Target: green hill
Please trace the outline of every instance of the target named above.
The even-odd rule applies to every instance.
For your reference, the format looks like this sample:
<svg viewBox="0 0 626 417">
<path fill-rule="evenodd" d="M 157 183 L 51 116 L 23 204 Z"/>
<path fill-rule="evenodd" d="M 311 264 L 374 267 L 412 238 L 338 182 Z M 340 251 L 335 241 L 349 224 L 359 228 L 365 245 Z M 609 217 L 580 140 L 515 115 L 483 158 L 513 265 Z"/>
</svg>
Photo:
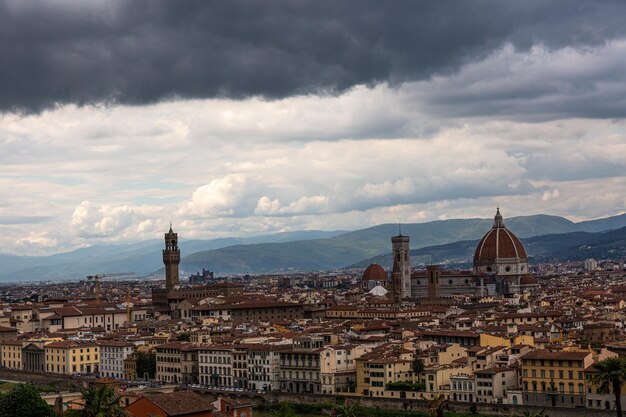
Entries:
<svg viewBox="0 0 626 417">
<path fill-rule="evenodd" d="M 240 245 L 195 253 L 184 257 L 181 262 L 181 268 L 188 270 L 211 269 L 220 274 L 239 274 L 253 272 L 273 272 L 293 270 L 313 270 L 338 268 L 353 264 L 364 259 L 389 253 L 391 249 L 390 237 L 398 234 L 399 226 L 403 234 L 411 237 L 411 248 L 416 249 L 427 246 L 481 238 L 492 226 L 493 219 L 454 219 L 415 224 L 386 224 L 341 234 L 331 238 L 273 244 Z M 543 215 L 535 215 L 505 219 L 506 225 L 520 237 L 534 236 L 539 234 L 571 232 L 576 229 L 576 224 L 562 217 Z"/>
<path fill-rule="evenodd" d="M 560 234 L 551 234 L 521 239 L 530 258 L 536 261 L 581 261 L 588 258 L 603 259 L 626 259 L 626 227 L 619 229 L 596 233 L 584 232 L 575 232 Z M 479 240 L 467 240 L 448 244 L 432 246 L 411 250 L 411 263 L 415 266 L 433 263 L 443 264 L 448 263 L 462 263 L 471 264 L 474 252 Z M 364 268 L 373 263 L 377 263 L 384 267 L 389 267 L 392 263 L 391 253 L 364 259 L 349 266 L 356 268 Z"/>
<path fill-rule="evenodd" d="M 181 264 L 183 275 L 206 268 L 221 274 L 241 274 L 253 272 L 273 272 L 295 270 L 307 271 L 339 268 L 381 255 L 388 254 L 391 250 L 390 238 L 398 233 L 399 224 L 384 224 L 350 232 L 332 231 L 299 231 L 252 237 L 236 238 L 231 237 L 208 240 L 186 240 L 181 236 L 180 246 L 183 257 Z M 141 277 L 162 269 L 161 251 L 163 243 L 161 239 L 124 244 L 96 245 L 70 252 L 41 257 L 16 256 L 0 254 L 0 258 L 6 266 L 0 274 L 0 280 L 11 281 L 82 278 L 86 275 L 119 272 L 133 272 Z M 471 245 L 462 251 L 463 241 L 477 241 L 492 225 L 493 219 L 452 219 L 413 224 L 401 224 L 402 233 L 411 237 L 411 249 L 418 251 L 422 248 L 457 243 L 433 253 L 415 252 L 414 261 L 427 263 L 433 261 L 470 257 L 473 250 Z M 541 235 L 577 232 L 597 232 L 626 226 L 626 215 L 622 215 L 579 223 L 574 223 L 562 217 L 545 215 L 535 215 L 505 218 L 505 225 L 523 239 Z M 546 242 L 544 246 L 536 246 L 529 241 L 528 251 L 533 256 L 550 249 L 550 245 L 560 245 L 564 242 Z M 598 253 L 604 253 L 605 249 L 599 242 L 597 248 Z M 578 237 L 583 235 L 569 235 L 573 242 L 578 242 Z M 607 249 L 616 242 L 608 242 Z M 381 260 L 381 265 L 390 265 Z"/>
</svg>

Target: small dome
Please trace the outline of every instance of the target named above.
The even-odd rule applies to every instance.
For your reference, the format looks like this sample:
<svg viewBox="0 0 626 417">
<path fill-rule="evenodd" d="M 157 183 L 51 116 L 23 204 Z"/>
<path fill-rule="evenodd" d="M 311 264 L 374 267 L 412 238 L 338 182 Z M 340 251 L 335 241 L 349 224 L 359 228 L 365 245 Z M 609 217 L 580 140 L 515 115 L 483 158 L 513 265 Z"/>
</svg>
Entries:
<svg viewBox="0 0 626 417">
<path fill-rule="evenodd" d="M 534 276 L 530 275 L 525 275 L 520 278 L 520 285 L 537 285 L 538 283 L 537 279 Z"/>
<path fill-rule="evenodd" d="M 476 249 L 474 257 L 474 265 L 479 265 L 492 264 L 503 259 L 509 259 L 517 261 L 527 261 L 527 254 L 520 240 L 510 231 L 505 227 L 500 213 L 498 208 L 494 221 L 494 224 L 492 228 L 480 241 Z"/>
<path fill-rule="evenodd" d="M 384 296 L 389 292 L 385 288 L 379 285 L 373 288 L 369 291 L 369 294 L 376 296 Z"/>
<path fill-rule="evenodd" d="M 370 264 L 364 272 L 362 276 L 362 281 L 378 281 L 382 282 L 388 280 L 387 274 L 381 266 L 377 264 Z"/>
</svg>

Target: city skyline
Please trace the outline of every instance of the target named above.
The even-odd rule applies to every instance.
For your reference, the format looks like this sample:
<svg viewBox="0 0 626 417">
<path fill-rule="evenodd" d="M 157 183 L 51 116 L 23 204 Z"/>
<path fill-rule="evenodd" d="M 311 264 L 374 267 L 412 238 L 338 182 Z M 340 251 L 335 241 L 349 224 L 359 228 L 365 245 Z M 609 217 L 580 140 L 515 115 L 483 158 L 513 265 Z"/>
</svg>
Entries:
<svg viewBox="0 0 626 417">
<path fill-rule="evenodd" d="M 489 1 L 475 6 L 461 2 L 412 4 L 342 3 L 321 6 L 313 2 L 267 7 L 230 2 L 221 6 L 194 2 L 184 5 L 94 2 L 60 2 L 41 5 L 22 1 L 0 1 L 0 23 L 7 40 L 0 47 L 7 64 L 0 72 L 0 191 L 4 195 L 0 210 L 2 252 L 38 255 L 55 253 L 99 243 L 133 241 L 158 238 L 171 220 L 182 237 L 197 238 L 256 235 L 307 229 L 351 230 L 383 223 L 413 223 L 448 218 L 491 217 L 498 203 L 509 217 L 540 213 L 558 215 L 577 221 L 626 213 L 626 136 L 625 113 L 626 32 L 621 21 L 626 6 L 618 2 L 570 2 L 510 4 Z"/>
</svg>

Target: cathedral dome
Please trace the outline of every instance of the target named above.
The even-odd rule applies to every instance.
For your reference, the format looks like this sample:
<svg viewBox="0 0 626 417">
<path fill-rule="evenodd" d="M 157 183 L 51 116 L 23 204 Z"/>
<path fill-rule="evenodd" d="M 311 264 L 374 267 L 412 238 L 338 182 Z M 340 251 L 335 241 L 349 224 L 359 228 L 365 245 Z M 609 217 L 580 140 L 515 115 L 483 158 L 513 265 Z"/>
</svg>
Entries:
<svg viewBox="0 0 626 417">
<path fill-rule="evenodd" d="M 362 276 L 362 281 L 377 281 L 382 282 L 387 281 L 388 277 L 385 271 L 380 265 L 376 264 L 370 264 L 364 272 Z"/>
<path fill-rule="evenodd" d="M 527 272 L 527 267 L 528 257 L 524 247 L 519 238 L 505 227 L 502 217 L 498 208 L 492 229 L 488 231 L 480 241 L 475 251 L 474 258 L 474 267 L 476 272 L 504 274 L 518 274 Z"/>
<path fill-rule="evenodd" d="M 505 227 L 500 213 L 498 209 L 492 229 L 486 233 L 477 246 L 474 257 L 474 262 L 488 261 L 492 262 L 497 259 L 508 258 L 527 259 L 527 254 L 520 240 L 510 231 Z"/>
</svg>

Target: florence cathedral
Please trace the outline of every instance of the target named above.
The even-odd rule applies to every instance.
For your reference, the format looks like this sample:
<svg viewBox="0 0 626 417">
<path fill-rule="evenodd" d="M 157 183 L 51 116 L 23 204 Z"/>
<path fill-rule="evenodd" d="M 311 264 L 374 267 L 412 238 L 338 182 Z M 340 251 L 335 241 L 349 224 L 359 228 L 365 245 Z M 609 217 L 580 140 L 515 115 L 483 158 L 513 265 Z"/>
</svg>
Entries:
<svg viewBox="0 0 626 417">
<path fill-rule="evenodd" d="M 474 252 L 472 271 L 452 271 L 442 270 L 436 265 L 429 265 L 426 271 L 414 271 L 409 274 L 403 272 L 410 269 L 409 249 L 409 237 L 400 235 L 392 238 L 394 261 L 392 276 L 388 277 L 384 269 L 376 264 L 370 265 L 363 274 L 361 284 L 363 289 L 367 291 L 379 286 L 390 292 L 395 300 L 409 298 L 405 289 L 410 285 L 410 299 L 434 299 L 457 296 L 512 296 L 531 291 L 537 287 L 537 279 L 530 274 L 527 253 L 520 239 L 504 225 L 503 219 L 498 207 L 493 226 L 480 240 Z"/>
</svg>

